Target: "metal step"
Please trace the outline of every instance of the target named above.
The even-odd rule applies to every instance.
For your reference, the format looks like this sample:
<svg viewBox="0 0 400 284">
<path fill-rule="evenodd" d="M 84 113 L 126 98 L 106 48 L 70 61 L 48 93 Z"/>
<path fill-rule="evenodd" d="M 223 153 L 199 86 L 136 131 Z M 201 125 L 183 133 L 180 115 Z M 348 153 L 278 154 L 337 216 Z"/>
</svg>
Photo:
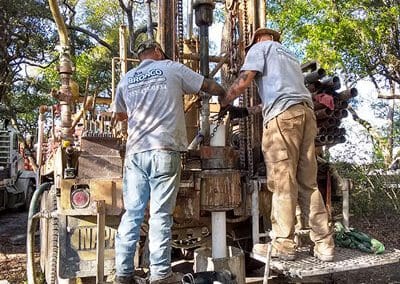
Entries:
<svg viewBox="0 0 400 284">
<path fill-rule="evenodd" d="M 388 250 L 384 253 L 379 255 L 364 253 L 358 250 L 335 247 L 335 260 L 332 262 L 324 262 L 311 255 L 309 248 L 303 248 L 297 252 L 297 257 L 296 261 L 284 261 L 272 258 L 270 262 L 270 269 L 286 276 L 294 278 L 300 278 L 324 275 L 329 274 L 377 266 L 380 266 L 393 263 L 398 263 L 400 260 L 400 250 L 396 249 Z M 267 263 L 266 257 L 264 256 L 252 253 L 251 257 L 261 262 Z"/>
</svg>

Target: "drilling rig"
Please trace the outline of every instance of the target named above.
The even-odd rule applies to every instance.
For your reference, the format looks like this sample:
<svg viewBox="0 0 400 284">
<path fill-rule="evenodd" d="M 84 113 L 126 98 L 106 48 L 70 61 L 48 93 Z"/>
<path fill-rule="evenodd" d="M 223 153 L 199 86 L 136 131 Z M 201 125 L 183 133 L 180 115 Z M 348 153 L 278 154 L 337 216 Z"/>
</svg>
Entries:
<svg viewBox="0 0 400 284">
<path fill-rule="evenodd" d="M 37 163 L 39 167 L 40 183 L 33 197 L 29 213 L 27 246 L 28 254 L 28 283 L 37 283 L 34 259 L 35 227 L 40 223 L 40 266 L 47 283 L 73 282 L 78 279 L 96 278 L 96 283 L 104 283 L 114 269 L 114 246 L 116 231 L 123 211 L 122 188 L 122 174 L 124 154 L 124 126 L 114 127 L 108 114 L 96 110 L 96 99 L 87 96 L 77 107 L 72 95 L 71 78 L 73 71 L 73 65 L 69 51 L 68 33 L 55 0 L 49 0 L 50 6 L 59 32 L 60 42 L 60 59 L 59 70 L 61 89 L 52 91 L 53 96 L 59 100 L 60 110 L 60 127 L 45 138 L 43 132 L 46 114 L 51 117 L 55 112 L 53 107 L 41 106 L 38 124 L 38 144 Z M 237 284 L 246 283 L 247 256 L 268 264 L 266 270 L 296 278 L 303 278 L 395 262 L 399 260 L 399 252 L 392 252 L 379 256 L 360 255 L 353 252 L 337 250 L 337 262 L 324 264 L 305 252 L 296 262 L 271 261 L 262 256 L 248 254 L 253 245 L 269 238 L 269 221 L 271 194 L 267 189 L 265 167 L 261 151 L 262 123 L 261 114 L 237 120 L 229 120 L 217 115 L 219 108 L 210 98 L 212 94 L 185 94 L 184 101 L 186 125 L 190 147 L 184 155 L 181 182 L 174 214 L 173 247 L 186 252 L 195 252 L 194 270 L 198 272 L 206 270 L 228 270 L 235 274 Z M 219 74 L 224 87 L 228 87 L 238 75 L 244 59 L 244 47 L 249 43 L 250 37 L 257 28 L 266 26 L 266 2 L 259 0 L 237 0 L 223 1 L 201 0 L 158 0 L 157 5 L 158 21 L 156 38 L 170 59 L 180 61 L 209 79 Z M 209 55 L 210 29 L 214 24 L 213 13 L 216 5 L 222 5 L 226 18 L 221 36 L 221 51 L 216 55 Z M 315 64 L 304 65 L 308 87 L 315 92 L 322 92 L 321 88 L 331 84 L 333 80 L 323 81 L 321 72 Z M 120 30 L 120 57 L 112 59 L 113 83 L 115 78 L 114 66 L 121 63 L 121 73 L 126 72 L 128 61 L 137 62 L 126 57 L 128 47 L 126 27 L 122 26 Z M 256 106 L 261 102 L 253 85 L 238 100 L 237 105 L 245 107 Z M 332 116 L 334 112 L 325 111 L 323 106 L 317 106 L 320 113 L 320 128 L 324 131 L 339 124 Z M 320 188 L 328 207 L 334 193 L 326 176 L 327 171 L 321 168 Z M 144 245 L 139 247 L 135 267 L 146 266 L 145 249 L 147 227 L 144 223 L 142 230 Z M 343 142 L 343 138 L 322 138 L 322 131 L 317 146 Z M 343 182 L 343 196 L 347 196 L 350 182 Z M 298 235 L 307 235 L 307 228 L 297 231 Z M 152 27 L 151 16 L 147 26 Z M 346 209 L 348 200 L 343 198 Z M 107 102 L 112 103 L 113 95 Z M 187 15 L 182 11 L 187 7 Z M 197 27 L 195 34 L 193 22 Z M 344 111 L 339 116 L 345 116 Z"/>
</svg>

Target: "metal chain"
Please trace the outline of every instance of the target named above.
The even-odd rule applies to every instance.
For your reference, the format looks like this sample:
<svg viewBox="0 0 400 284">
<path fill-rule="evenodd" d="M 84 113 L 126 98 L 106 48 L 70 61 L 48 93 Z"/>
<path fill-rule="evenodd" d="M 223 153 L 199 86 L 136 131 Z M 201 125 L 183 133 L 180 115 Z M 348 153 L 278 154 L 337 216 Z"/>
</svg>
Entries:
<svg viewBox="0 0 400 284">
<path fill-rule="evenodd" d="M 210 139 L 215 136 L 215 134 L 217 131 L 219 127 L 222 123 L 223 121 L 223 117 L 221 117 L 217 119 L 216 122 L 217 122 L 215 127 L 214 127 L 212 132 L 210 134 Z"/>
<path fill-rule="evenodd" d="M 246 46 L 248 45 L 249 41 L 249 32 L 248 28 L 249 24 L 248 9 L 247 4 L 247 0 L 243 0 L 243 4 L 244 18 L 244 41 Z"/>
<path fill-rule="evenodd" d="M 183 62 L 184 41 L 184 36 L 183 17 L 183 0 L 177 0 L 177 20 L 178 36 L 178 40 L 179 58 L 179 62 Z"/>
<path fill-rule="evenodd" d="M 228 72 L 231 78 L 234 77 L 236 78 L 238 74 L 239 68 L 238 63 L 239 65 L 239 35 L 240 37 L 238 21 L 239 17 L 239 5 L 238 0 L 234 0 L 229 7 L 229 14 L 228 16 L 230 20 L 230 29 L 231 29 L 230 33 L 231 37 L 229 43 L 229 51 L 230 57 L 229 68 Z"/>
</svg>

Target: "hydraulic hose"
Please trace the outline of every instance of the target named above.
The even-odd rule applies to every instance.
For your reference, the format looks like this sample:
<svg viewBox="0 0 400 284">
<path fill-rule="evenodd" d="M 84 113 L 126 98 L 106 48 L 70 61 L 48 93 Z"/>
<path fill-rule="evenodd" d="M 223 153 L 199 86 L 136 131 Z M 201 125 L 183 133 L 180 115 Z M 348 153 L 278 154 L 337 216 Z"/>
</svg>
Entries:
<svg viewBox="0 0 400 284">
<path fill-rule="evenodd" d="M 27 231 L 27 241 L 26 245 L 27 249 L 27 276 L 28 284 L 36 284 L 34 260 L 34 254 L 35 234 L 35 230 L 40 219 L 38 214 L 39 210 L 39 205 L 43 192 L 47 190 L 51 187 L 52 183 L 48 182 L 41 185 L 35 190 L 30 203 L 28 216 Z"/>
</svg>

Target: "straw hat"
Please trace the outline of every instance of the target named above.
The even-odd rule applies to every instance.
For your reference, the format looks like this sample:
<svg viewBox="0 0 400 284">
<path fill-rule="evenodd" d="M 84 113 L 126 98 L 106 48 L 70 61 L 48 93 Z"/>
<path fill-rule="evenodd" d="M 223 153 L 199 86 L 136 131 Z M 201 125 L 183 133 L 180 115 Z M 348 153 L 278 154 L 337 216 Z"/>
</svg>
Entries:
<svg viewBox="0 0 400 284">
<path fill-rule="evenodd" d="M 266 28 L 258 28 L 254 33 L 251 40 L 250 44 L 245 47 L 246 54 L 250 48 L 255 44 L 258 37 L 258 36 L 263 35 L 265 34 L 270 35 L 273 37 L 273 41 L 280 42 L 280 33 L 274 30 Z"/>
</svg>

